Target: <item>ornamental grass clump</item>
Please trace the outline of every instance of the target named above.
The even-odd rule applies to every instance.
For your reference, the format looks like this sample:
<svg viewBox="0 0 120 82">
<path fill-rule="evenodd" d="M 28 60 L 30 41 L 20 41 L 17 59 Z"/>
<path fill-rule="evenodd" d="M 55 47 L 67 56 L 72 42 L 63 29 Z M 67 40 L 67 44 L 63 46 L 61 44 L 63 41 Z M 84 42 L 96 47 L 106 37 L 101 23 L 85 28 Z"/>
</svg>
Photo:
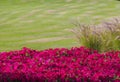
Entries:
<svg viewBox="0 0 120 82">
<path fill-rule="evenodd" d="M 75 26 L 78 26 L 71 31 L 76 35 L 76 36 L 79 41 L 80 44 L 89 48 L 90 48 L 100 51 L 98 52 L 103 52 L 113 50 L 119 50 L 120 48 L 120 20 L 117 18 L 113 18 L 115 19 L 111 19 L 113 20 L 111 21 L 104 22 L 98 25 L 85 25 L 79 24 Z"/>
<path fill-rule="evenodd" d="M 111 48 L 113 45 L 113 49 L 116 50 L 120 50 L 120 19 L 117 18 L 109 22 L 104 22 L 104 26 L 106 27 L 106 33 L 108 33 L 110 37 L 109 38 L 110 42 L 111 40 L 112 45 Z M 110 44 L 110 43 L 109 42 L 109 44 Z"/>
<path fill-rule="evenodd" d="M 77 35 L 76 36 L 78 39 L 81 45 L 86 46 L 86 47 L 100 51 L 101 51 L 102 44 L 101 41 L 101 37 L 98 37 L 101 35 L 95 31 L 93 31 L 92 27 L 89 25 L 79 25 L 79 27 L 74 29 L 73 28 L 73 32 Z"/>
</svg>

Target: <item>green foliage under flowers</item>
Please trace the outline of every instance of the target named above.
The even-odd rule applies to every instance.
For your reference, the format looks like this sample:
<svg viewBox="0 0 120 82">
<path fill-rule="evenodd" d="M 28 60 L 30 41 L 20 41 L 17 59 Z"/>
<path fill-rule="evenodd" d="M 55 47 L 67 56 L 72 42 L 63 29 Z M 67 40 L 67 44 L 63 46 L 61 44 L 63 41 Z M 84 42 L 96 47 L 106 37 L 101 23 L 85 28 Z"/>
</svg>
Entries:
<svg viewBox="0 0 120 82">
<path fill-rule="evenodd" d="M 120 48 L 120 20 L 117 18 L 113 18 L 115 19 L 111 19 L 113 20 L 111 21 L 104 22 L 98 25 L 84 25 L 77 23 L 79 24 L 75 24 L 77 28 L 75 28 L 71 31 L 75 34 L 81 45 L 86 46 L 86 47 L 94 49 L 100 51 L 98 52 L 103 52 L 113 50 L 119 50 Z"/>
</svg>

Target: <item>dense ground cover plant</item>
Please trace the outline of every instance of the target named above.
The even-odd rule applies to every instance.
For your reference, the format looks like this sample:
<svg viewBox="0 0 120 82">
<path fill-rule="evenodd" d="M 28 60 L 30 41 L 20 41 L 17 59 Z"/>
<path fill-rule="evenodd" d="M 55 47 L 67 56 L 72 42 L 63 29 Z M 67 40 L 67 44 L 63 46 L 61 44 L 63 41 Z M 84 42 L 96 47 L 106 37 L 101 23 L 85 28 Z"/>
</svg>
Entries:
<svg viewBox="0 0 120 82">
<path fill-rule="evenodd" d="M 101 54 L 100 55 L 97 51 L 89 49 L 84 47 L 80 47 L 80 48 L 75 47 L 70 49 L 62 48 L 49 49 L 41 51 L 33 50 L 28 48 L 24 48 L 21 50 L 6 52 L 0 52 L 0 82 L 46 82 L 44 81 L 49 82 L 119 82 L 120 76 L 120 51 L 113 51 Z"/>
<path fill-rule="evenodd" d="M 77 25 L 76 23 L 77 28 L 73 29 L 73 33 L 75 33 L 76 37 L 77 37 L 81 45 L 86 46 L 86 47 L 94 49 L 100 51 L 98 52 L 103 52 L 113 50 L 120 50 L 120 19 L 118 18 L 114 18 L 110 21 L 109 19 L 106 23 L 106 21 L 98 25 L 83 25 L 78 23 Z"/>
</svg>

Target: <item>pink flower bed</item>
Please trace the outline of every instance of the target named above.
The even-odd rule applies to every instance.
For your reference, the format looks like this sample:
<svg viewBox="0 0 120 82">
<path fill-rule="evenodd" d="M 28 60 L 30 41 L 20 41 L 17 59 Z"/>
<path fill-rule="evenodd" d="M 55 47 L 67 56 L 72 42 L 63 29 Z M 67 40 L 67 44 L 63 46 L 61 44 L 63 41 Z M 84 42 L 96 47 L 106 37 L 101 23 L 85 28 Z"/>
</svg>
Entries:
<svg viewBox="0 0 120 82">
<path fill-rule="evenodd" d="M 82 47 L 78 48 L 75 47 L 70 49 L 62 48 L 51 49 L 40 51 L 34 50 L 27 48 L 23 48 L 22 50 L 6 52 L 0 52 L 0 82 L 46 82 L 44 81 L 49 82 L 120 82 L 120 51 L 114 51 L 101 54 L 100 54 L 96 51 Z"/>
</svg>

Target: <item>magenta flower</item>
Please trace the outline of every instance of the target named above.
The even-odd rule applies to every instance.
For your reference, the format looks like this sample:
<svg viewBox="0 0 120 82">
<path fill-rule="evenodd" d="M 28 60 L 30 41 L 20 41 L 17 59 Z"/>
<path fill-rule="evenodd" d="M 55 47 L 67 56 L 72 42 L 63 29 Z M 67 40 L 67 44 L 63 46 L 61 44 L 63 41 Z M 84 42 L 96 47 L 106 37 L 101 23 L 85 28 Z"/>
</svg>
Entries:
<svg viewBox="0 0 120 82">
<path fill-rule="evenodd" d="M 21 50 L 12 51 L 8 52 L 0 52 L 0 82 L 8 82 L 8 80 L 11 80 L 13 82 L 19 81 L 24 82 L 46 82 L 44 81 L 53 82 L 59 81 L 62 82 L 71 82 L 69 81 L 75 82 L 73 81 L 80 82 L 119 82 L 120 80 L 120 51 L 114 51 L 108 52 L 101 54 L 94 50 L 83 47 L 77 48 L 78 47 L 73 47 L 70 49 L 65 48 L 61 48 L 49 49 L 41 51 L 33 50 L 25 47 Z"/>
</svg>

